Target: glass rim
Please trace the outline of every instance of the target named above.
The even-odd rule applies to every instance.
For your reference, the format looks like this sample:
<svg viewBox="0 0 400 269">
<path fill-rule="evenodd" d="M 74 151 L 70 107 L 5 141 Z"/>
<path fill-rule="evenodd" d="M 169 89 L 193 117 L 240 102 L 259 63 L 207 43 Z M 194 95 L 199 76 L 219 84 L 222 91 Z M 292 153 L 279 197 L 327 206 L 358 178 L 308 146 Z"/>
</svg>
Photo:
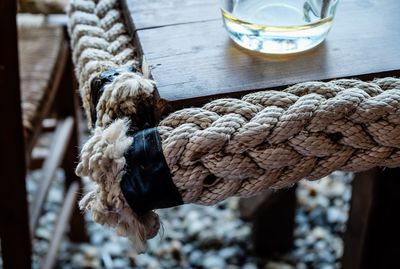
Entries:
<svg viewBox="0 0 400 269">
<path fill-rule="evenodd" d="M 221 11 L 224 17 L 231 21 L 244 25 L 245 25 L 249 28 L 255 30 L 262 30 L 274 32 L 291 31 L 305 30 L 333 21 L 336 11 L 335 13 L 336 6 L 340 0 L 336 0 L 334 11 L 332 15 L 325 18 L 314 21 L 310 23 L 305 24 L 291 25 L 287 26 L 279 25 L 268 25 L 264 24 L 254 23 L 244 20 L 237 18 L 230 12 L 221 7 Z"/>
</svg>

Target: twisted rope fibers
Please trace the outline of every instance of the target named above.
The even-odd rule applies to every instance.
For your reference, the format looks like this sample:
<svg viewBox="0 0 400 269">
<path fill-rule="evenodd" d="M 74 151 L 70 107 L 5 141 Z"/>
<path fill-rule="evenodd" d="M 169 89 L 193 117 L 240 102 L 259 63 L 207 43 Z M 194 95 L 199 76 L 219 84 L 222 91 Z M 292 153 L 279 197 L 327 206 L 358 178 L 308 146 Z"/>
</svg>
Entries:
<svg viewBox="0 0 400 269">
<path fill-rule="evenodd" d="M 336 170 L 359 172 L 378 166 L 395 167 L 400 165 L 400 78 L 384 78 L 368 82 L 347 79 L 328 82 L 310 82 L 298 84 L 281 91 L 265 91 L 249 94 L 240 99 L 225 98 L 213 101 L 200 108 L 188 108 L 173 113 L 161 121 L 157 129 L 161 138 L 162 150 L 174 182 L 185 203 L 214 204 L 234 195 L 245 196 L 254 195 L 268 188 L 276 189 L 289 187 L 303 178 L 318 179 Z M 154 83 L 139 74 L 131 72 L 123 72 L 106 85 L 96 107 L 97 117 L 95 132 L 82 149 L 81 160 L 77 168 L 78 175 L 88 176 L 97 184 L 96 189 L 85 196 L 80 203 L 82 208 L 92 210 L 95 221 L 115 227 L 119 234 L 130 237 L 139 251 L 144 250 L 146 239 L 155 235 L 159 227 L 159 218 L 151 211 L 140 217 L 129 206 L 121 192 L 120 183 L 126 170 L 126 153 L 132 145 L 132 125 L 136 126 L 133 115 L 137 115 L 141 103 L 152 104 Z M 90 82 L 108 68 L 122 65 L 114 57 L 102 56 L 110 54 L 111 39 L 104 38 L 107 32 L 99 21 L 103 21 L 106 13 L 119 14 L 117 0 L 78 0 L 71 3 L 71 24 L 72 42 L 85 108 L 90 119 Z M 137 66 L 133 52 L 124 62 Z M 125 28 L 119 18 L 116 22 L 120 30 Z M 125 49 L 134 50 L 128 41 Z M 116 27 L 110 24 L 109 29 Z"/>
<path fill-rule="evenodd" d="M 69 31 L 71 38 L 71 46 L 73 50 L 73 61 L 75 65 L 75 73 L 79 81 L 81 98 L 89 121 L 89 125 L 105 126 L 115 119 L 124 115 L 136 115 L 139 104 L 151 106 L 153 101 L 154 82 L 141 74 L 132 70 L 141 70 L 138 62 L 135 58 L 135 49 L 132 44 L 133 42 L 126 28 L 123 23 L 118 0 L 71 0 L 69 8 Z M 90 109 L 92 101 L 91 94 L 91 83 L 103 73 L 112 69 L 119 69 L 113 80 L 105 85 L 101 96 L 96 105 L 96 120 L 92 119 Z"/>
<path fill-rule="evenodd" d="M 132 143 L 132 137 L 127 137 L 126 133 L 137 129 L 134 120 L 129 128 L 126 122 L 117 122 L 108 128 L 103 129 L 115 119 L 123 116 L 138 115 L 142 110 L 152 106 L 153 100 L 154 83 L 135 70 L 141 71 L 145 73 L 146 69 L 141 70 L 138 62 L 135 58 L 135 48 L 126 28 L 123 23 L 117 0 L 71 0 L 68 11 L 69 19 L 68 29 L 70 34 L 73 59 L 75 66 L 75 73 L 80 86 L 80 93 L 88 121 L 89 126 L 95 126 L 91 139 L 84 145 L 81 155 L 81 161 L 77 168 L 76 173 L 81 176 L 89 176 L 95 184 L 94 190 L 88 192 L 80 202 L 81 209 L 90 210 L 94 221 L 114 228 L 118 234 L 130 238 L 139 252 L 144 251 L 146 240 L 155 236 L 160 226 L 157 214 L 151 211 L 140 216 L 133 212 L 123 195 L 120 188 L 126 162 L 124 154 Z M 114 72 L 105 80 L 100 79 L 111 70 L 119 70 Z M 101 95 L 96 94 L 96 90 L 101 91 Z M 98 88 L 90 86 L 99 84 Z"/>
</svg>

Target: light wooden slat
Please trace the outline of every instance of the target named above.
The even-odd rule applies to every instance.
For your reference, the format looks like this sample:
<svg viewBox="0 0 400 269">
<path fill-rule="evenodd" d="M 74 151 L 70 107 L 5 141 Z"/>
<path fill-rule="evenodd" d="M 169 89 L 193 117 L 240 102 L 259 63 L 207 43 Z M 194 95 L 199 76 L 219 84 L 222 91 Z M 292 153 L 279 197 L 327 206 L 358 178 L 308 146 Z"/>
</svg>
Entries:
<svg viewBox="0 0 400 269">
<path fill-rule="evenodd" d="M 41 180 L 30 209 L 31 214 L 30 221 L 30 227 L 33 235 L 34 235 L 33 230 L 34 231 L 37 225 L 49 188 L 54 177 L 57 169 L 60 166 L 73 130 L 74 121 L 72 117 L 69 117 L 64 120 L 60 122 L 56 129 L 48 157 L 45 161 L 42 169 L 43 177 Z"/>
<path fill-rule="evenodd" d="M 132 31 L 136 30 L 160 27 L 167 25 L 173 25 L 185 23 L 214 20 L 218 20 L 221 14 L 219 8 L 218 9 L 219 1 L 217 0 L 213 1 L 197 0 L 144 0 L 129 0 L 127 1 L 122 1 L 125 13 L 130 15 L 126 17 L 130 20 L 130 27 Z"/>
<path fill-rule="evenodd" d="M 48 251 L 41 264 L 41 269 L 50 269 L 54 266 L 56 259 L 59 246 L 65 232 L 69 224 L 69 220 L 71 217 L 74 209 L 74 205 L 77 201 L 77 196 L 79 188 L 79 183 L 75 182 L 70 186 L 66 195 L 65 200 L 58 219 L 54 233 L 49 245 Z"/>
</svg>

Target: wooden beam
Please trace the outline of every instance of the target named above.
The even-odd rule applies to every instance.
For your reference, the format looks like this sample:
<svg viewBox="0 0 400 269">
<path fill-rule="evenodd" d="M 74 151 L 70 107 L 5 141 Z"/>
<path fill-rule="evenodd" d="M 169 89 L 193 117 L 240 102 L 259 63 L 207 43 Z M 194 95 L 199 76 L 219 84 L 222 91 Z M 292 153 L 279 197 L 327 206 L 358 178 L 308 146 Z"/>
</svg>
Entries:
<svg viewBox="0 0 400 269">
<path fill-rule="evenodd" d="M 18 45 L 16 19 L 16 0 L 0 0 L 0 32 L 2 36 L 2 40 L 0 43 L 0 88 L 3 102 L 0 106 L 0 115 L 2 115 L 2 128 L 0 134 L 0 146 L 1 150 L 0 167 L 1 174 L 0 185 L 0 229 L 1 247 L 4 269 L 26 269 L 31 267 L 31 248 L 25 180 L 26 167 L 25 160 L 25 153 L 22 120 L 19 74 L 18 57 Z"/>
<path fill-rule="evenodd" d="M 30 225 L 32 234 L 37 225 L 49 188 L 54 177 L 57 169 L 61 164 L 65 153 L 67 150 L 68 142 L 70 139 L 73 131 L 74 121 L 71 116 L 63 121 L 61 121 L 56 129 L 52 143 L 50 147 L 50 152 L 48 157 L 45 161 L 42 169 L 43 177 L 39 184 L 38 190 L 34 197 L 35 197 L 31 205 L 31 212 Z"/>
<path fill-rule="evenodd" d="M 279 253 L 283 253 L 288 251 L 292 248 L 294 239 L 295 217 L 295 212 L 297 204 L 296 195 L 296 186 L 289 189 L 285 189 L 277 191 L 266 191 L 261 196 L 245 199 L 241 199 L 240 205 L 241 215 L 252 222 L 253 226 L 252 233 L 252 238 L 254 246 L 255 255 L 262 257 L 267 257 Z"/>
<path fill-rule="evenodd" d="M 400 219 L 398 215 L 400 211 L 400 201 L 398 195 L 398 191 L 400 188 L 400 169 L 375 169 L 370 171 L 357 174 L 353 182 L 353 187 L 350 214 L 344 239 L 344 255 L 342 261 L 342 269 L 400 268 L 400 249 L 399 245 L 400 237 Z"/>
<path fill-rule="evenodd" d="M 53 268 L 56 259 L 59 246 L 65 232 L 68 226 L 69 220 L 70 219 L 74 209 L 74 205 L 76 204 L 78 189 L 79 191 L 79 184 L 75 181 L 69 188 L 67 192 L 61 212 L 58 219 L 54 233 L 49 245 L 48 251 L 45 256 L 41 265 L 41 269 L 49 269 Z"/>
</svg>

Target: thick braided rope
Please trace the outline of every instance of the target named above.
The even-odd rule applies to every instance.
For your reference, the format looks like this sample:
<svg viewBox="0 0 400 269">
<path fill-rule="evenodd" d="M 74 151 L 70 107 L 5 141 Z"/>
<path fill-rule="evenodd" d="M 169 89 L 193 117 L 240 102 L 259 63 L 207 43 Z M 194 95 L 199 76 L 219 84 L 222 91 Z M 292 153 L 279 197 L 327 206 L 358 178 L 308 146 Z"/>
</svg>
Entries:
<svg viewBox="0 0 400 269">
<path fill-rule="evenodd" d="M 89 125 L 94 124 L 95 119 L 92 119 L 90 114 L 91 94 L 91 82 L 103 72 L 112 68 L 124 66 L 131 66 L 139 71 L 139 64 L 135 57 L 135 49 L 132 44 L 134 44 L 123 22 L 118 0 L 71 0 L 69 8 L 69 31 L 71 38 L 71 46 L 73 50 L 73 59 L 76 69 L 76 75 L 79 80 L 80 92 L 85 110 L 89 121 Z M 137 113 L 137 104 L 142 102 L 151 103 L 153 98 L 154 82 L 144 77 L 139 73 L 125 71 L 120 73 L 112 82 L 104 87 L 104 91 L 96 107 L 97 117 L 96 126 L 105 126 L 116 118 Z"/>
<path fill-rule="evenodd" d="M 233 195 L 247 196 L 256 194 L 266 188 L 281 188 L 290 186 L 302 178 L 317 179 L 335 170 L 360 171 L 377 166 L 400 167 L 400 111 L 400 80 L 395 78 L 384 78 L 367 83 L 356 80 L 339 80 L 326 83 L 312 82 L 295 85 L 281 92 L 267 91 L 247 95 L 240 99 L 222 99 L 213 101 L 200 108 L 191 108 L 175 112 L 161 122 L 158 131 L 162 139 L 162 149 L 174 181 L 185 203 L 213 204 Z M 95 133 L 84 146 L 77 170 L 78 175 L 89 176 L 96 184 L 96 189 L 85 196 L 81 203 L 81 207 L 92 210 L 94 221 L 115 227 L 119 234 L 131 237 L 139 251 L 144 249 L 146 239 L 152 237 L 159 229 L 159 220 L 152 211 L 142 217 L 137 216 L 129 207 L 121 192 L 119 184 L 124 173 L 126 162 L 124 155 L 132 143 L 129 133 L 135 123 L 126 120 L 139 112 L 140 104 L 152 96 L 154 83 L 137 73 L 124 72 L 105 87 L 96 108 L 97 118 Z M 81 0 L 72 2 L 70 13 L 70 30 L 77 75 L 80 81 L 81 93 L 88 116 L 91 104 L 90 89 L 91 81 L 107 69 L 122 65 L 132 65 L 137 68 L 138 64 L 134 59 L 134 50 L 121 19 L 116 0 L 98 1 Z M 120 47 L 112 45 L 123 36 L 125 40 Z M 103 21 L 112 21 L 105 28 Z M 105 19 L 108 13 L 113 20 Z"/>
<path fill-rule="evenodd" d="M 205 204 L 214 204 L 232 195 L 245 196 L 253 195 L 267 188 L 284 188 L 292 185 L 303 178 L 314 180 L 319 179 L 337 170 L 357 172 L 367 170 L 378 166 L 393 167 L 400 166 L 400 79 L 392 78 L 376 79 L 368 83 L 356 80 L 339 80 L 326 83 L 320 82 L 309 82 L 292 86 L 283 91 L 266 91 L 249 94 L 240 99 L 221 99 L 213 101 L 200 108 L 189 108 L 173 113 L 161 122 L 158 130 L 162 138 L 162 147 L 175 184 L 179 188 L 185 202 Z M 209 182 L 211 177 L 211 186 L 205 186 L 204 182 Z"/>
</svg>

